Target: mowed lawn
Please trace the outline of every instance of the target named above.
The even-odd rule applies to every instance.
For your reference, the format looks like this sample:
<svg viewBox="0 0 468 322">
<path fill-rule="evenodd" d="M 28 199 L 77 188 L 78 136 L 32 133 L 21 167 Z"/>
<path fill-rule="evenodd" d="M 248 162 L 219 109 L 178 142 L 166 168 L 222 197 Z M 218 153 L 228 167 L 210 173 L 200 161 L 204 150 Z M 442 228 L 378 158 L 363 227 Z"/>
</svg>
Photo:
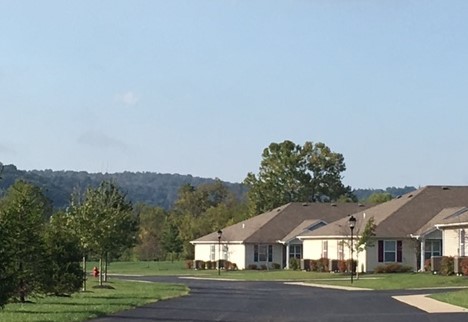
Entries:
<svg viewBox="0 0 468 322">
<path fill-rule="evenodd" d="M 11 321 L 25 322 L 32 321 L 55 321 L 59 322 L 68 321 L 84 321 L 96 317 L 142 305 L 148 303 L 188 294 L 189 290 L 186 286 L 178 284 L 172 284 L 150 283 L 123 281 L 114 279 L 105 284 L 106 288 L 97 288 L 98 284 L 95 279 L 90 279 L 87 284 L 87 291 L 77 293 L 69 297 L 55 297 L 55 296 L 36 298 L 30 298 L 28 303 L 23 304 L 17 303 L 7 304 L 3 310 L 0 310 L 0 321 L 4 322 Z"/>
</svg>

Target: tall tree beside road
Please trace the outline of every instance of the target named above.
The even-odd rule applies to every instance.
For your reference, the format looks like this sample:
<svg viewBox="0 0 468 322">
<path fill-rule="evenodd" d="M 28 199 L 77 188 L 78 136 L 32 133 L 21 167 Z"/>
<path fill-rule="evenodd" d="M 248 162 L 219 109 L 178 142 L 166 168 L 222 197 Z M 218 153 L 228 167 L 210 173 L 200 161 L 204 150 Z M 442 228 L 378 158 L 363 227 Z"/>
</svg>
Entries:
<svg viewBox="0 0 468 322">
<path fill-rule="evenodd" d="M 133 213 L 132 205 L 116 185 L 110 182 L 104 181 L 96 188 L 89 188 L 82 199 L 75 196 L 69 208 L 69 212 L 81 242 L 84 251 L 90 253 L 98 255 L 101 260 L 106 259 L 108 254 L 117 256 L 127 249 L 135 245 L 138 228 L 137 220 Z M 100 284 L 102 285 L 102 274 L 100 274 Z M 103 272 L 102 263 L 99 271 Z"/>
<path fill-rule="evenodd" d="M 45 221 L 50 215 L 51 206 L 49 201 L 42 193 L 40 189 L 23 181 L 17 181 L 14 185 L 9 188 L 5 196 L 1 201 L 0 206 L 0 230 L 2 233 L 1 256 L 10 262 L 2 263 L 6 281 L 9 286 L 8 290 L 13 291 L 10 296 L 17 297 L 20 302 L 25 302 L 28 296 L 35 293 L 42 293 L 44 289 L 44 281 L 46 280 L 47 264 L 45 254 L 45 245 L 43 241 L 43 234 L 45 225 Z"/>
<path fill-rule="evenodd" d="M 333 152 L 324 143 L 317 143 L 307 142 L 302 146 L 287 140 L 281 143 L 272 143 L 264 149 L 258 175 L 249 172 L 244 182 L 249 188 L 248 196 L 252 214 L 258 214 L 290 202 L 303 202 L 307 201 L 320 202 L 335 201 L 344 197 L 353 200 L 357 199 L 352 195 L 351 188 L 343 186 L 341 173 L 346 170 L 343 155 Z"/>
</svg>

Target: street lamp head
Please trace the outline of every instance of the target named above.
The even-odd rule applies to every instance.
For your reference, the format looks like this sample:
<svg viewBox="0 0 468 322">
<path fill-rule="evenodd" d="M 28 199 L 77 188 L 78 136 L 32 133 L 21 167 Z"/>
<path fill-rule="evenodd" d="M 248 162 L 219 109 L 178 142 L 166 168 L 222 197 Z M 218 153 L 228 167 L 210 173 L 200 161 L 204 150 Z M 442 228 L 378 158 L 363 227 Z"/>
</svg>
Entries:
<svg viewBox="0 0 468 322">
<path fill-rule="evenodd" d="M 355 217 L 351 215 L 351 216 L 348 221 L 348 222 L 350 229 L 354 229 L 356 223 L 356 219 Z"/>
<path fill-rule="evenodd" d="M 220 230 L 219 229 L 217 233 L 218 235 L 218 240 L 220 240 L 222 235 L 222 231 Z"/>
</svg>

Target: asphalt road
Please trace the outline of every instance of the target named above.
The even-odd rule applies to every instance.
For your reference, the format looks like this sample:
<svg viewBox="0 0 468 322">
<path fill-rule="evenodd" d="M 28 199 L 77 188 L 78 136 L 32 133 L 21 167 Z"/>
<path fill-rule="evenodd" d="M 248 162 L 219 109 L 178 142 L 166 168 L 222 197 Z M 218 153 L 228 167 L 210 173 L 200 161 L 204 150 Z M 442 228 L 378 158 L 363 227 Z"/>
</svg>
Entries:
<svg viewBox="0 0 468 322">
<path fill-rule="evenodd" d="M 216 321 L 292 321 L 315 321 L 334 322 L 353 321 L 362 322 L 366 321 L 379 322 L 408 321 L 415 322 L 430 321 L 457 322 L 468 321 L 468 313 L 455 313 L 431 314 L 395 300 L 390 296 L 427 293 L 429 291 L 348 291 L 289 285 L 279 282 L 240 282 L 180 279 L 172 277 L 145 277 L 139 279 L 151 281 L 185 283 L 191 288 L 190 295 L 170 300 L 161 301 L 101 318 L 92 320 L 93 322 L 152 321 L 201 321 L 205 322 Z"/>
</svg>

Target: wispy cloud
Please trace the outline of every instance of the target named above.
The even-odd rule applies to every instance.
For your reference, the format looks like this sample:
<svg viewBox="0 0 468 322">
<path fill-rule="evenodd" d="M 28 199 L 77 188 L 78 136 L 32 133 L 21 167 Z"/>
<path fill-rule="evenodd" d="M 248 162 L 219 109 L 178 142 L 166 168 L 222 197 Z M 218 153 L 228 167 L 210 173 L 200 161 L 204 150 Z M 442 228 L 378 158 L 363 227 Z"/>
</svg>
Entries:
<svg viewBox="0 0 468 322">
<path fill-rule="evenodd" d="M 133 106 L 137 104 L 140 99 L 136 93 L 132 91 L 125 91 L 127 92 L 120 93 L 116 95 L 116 101 L 123 104 L 127 106 Z"/>
<path fill-rule="evenodd" d="M 125 150 L 126 148 L 126 144 L 119 140 L 111 137 L 99 131 L 89 131 L 82 134 L 78 139 L 79 143 L 97 148 L 115 148 Z"/>
</svg>

